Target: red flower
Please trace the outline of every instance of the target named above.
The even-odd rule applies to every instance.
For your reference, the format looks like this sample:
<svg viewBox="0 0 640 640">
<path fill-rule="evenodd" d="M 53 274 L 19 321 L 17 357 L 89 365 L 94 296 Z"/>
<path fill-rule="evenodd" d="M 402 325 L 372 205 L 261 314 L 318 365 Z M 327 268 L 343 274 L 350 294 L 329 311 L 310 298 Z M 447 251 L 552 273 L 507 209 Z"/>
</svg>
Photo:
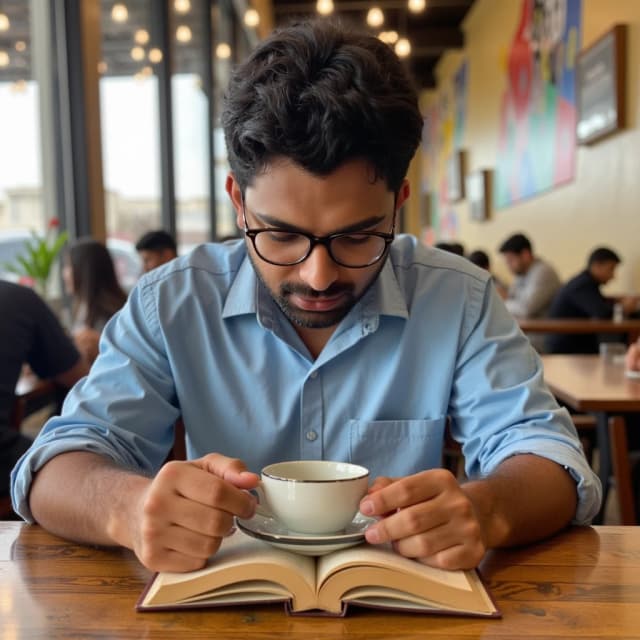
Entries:
<svg viewBox="0 0 640 640">
<path fill-rule="evenodd" d="M 52 217 L 54 218 L 51 218 L 48 224 L 49 228 L 52 229 L 58 228 L 60 225 L 60 220 L 56 217 Z"/>
</svg>

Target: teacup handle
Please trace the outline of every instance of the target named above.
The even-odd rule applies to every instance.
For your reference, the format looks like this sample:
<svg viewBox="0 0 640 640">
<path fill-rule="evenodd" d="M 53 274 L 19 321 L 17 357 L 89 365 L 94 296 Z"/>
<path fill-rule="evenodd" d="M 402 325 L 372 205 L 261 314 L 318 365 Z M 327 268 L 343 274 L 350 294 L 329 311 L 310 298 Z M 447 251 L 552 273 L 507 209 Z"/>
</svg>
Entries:
<svg viewBox="0 0 640 640">
<path fill-rule="evenodd" d="M 257 486 L 250 491 L 256 495 L 257 499 L 256 511 L 255 513 L 264 517 L 273 517 L 272 513 L 268 507 L 266 497 L 262 483 L 263 482 L 259 482 Z"/>
</svg>

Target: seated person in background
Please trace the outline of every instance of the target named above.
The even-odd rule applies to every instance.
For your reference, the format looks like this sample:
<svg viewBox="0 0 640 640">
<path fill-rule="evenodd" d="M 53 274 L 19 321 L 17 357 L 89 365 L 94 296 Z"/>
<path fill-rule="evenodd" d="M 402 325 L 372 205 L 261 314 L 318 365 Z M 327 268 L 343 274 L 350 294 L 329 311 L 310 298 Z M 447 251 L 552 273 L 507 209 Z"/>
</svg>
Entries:
<svg viewBox="0 0 640 640">
<path fill-rule="evenodd" d="M 487 253 L 482 250 L 474 250 L 467 256 L 468 260 L 477 266 L 491 273 L 490 259 Z M 505 299 L 508 288 L 495 275 L 491 274 L 492 279 L 500 296 Z"/>
<path fill-rule="evenodd" d="M 518 319 L 540 318 L 545 316 L 560 285 L 560 280 L 553 267 L 534 254 L 531 242 L 523 233 L 516 233 L 503 242 L 499 249 L 510 272 L 514 275 L 514 279 L 508 290 L 505 302 L 507 309 Z"/>
<path fill-rule="evenodd" d="M 62 274 L 65 290 L 72 300 L 71 330 L 76 346 L 88 364 L 92 363 L 97 356 L 100 335 L 105 325 L 112 315 L 122 307 L 126 301 L 127 295 L 119 285 L 111 256 L 105 245 L 91 238 L 82 238 L 70 245 L 64 255 Z"/>
<path fill-rule="evenodd" d="M 558 292 L 550 308 L 549 318 L 578 318 L 611 319 L 613 315 L 613 308 L 616 300 L 605 298 L 599 288 L 613 279 L 620 260 L 619 256 L 609 248 L 599 247 L 590 254 L 586 268 L 567 282 Z M 545 341 L 546 349 L 551 353 L 598 353 L 600 340 L 598 334 L 549 334 Z M 636 309 L 637 298 L 629 297 L 618 300 L 623 306 L 625 313 L 630 313 Z"/>
<path fill-rule="evenodd" d="M 42 379 L 52 379 L 64 387 L 70 387 L 88 372 L 88 368 L 58 320 L 46 303 L 33 291 L 26 287 L 0 280 L 0 378 L 0 497 L 9 494 L 9 474 L 15 463 L 31 444 L 31 440 L 9 424 L 14 400 L 14 392 L 24 364 L 28 364 L 33 373 Z"/>
<path fill-rule="evenodd" d="M 588 522 L 600 508 L 601 486 L 582 453 L 573 424 L 544 385 L 541 363 L 490 283 L 490 276 L 458 257 L 422 246 L 414 236 L 395 235 L 398 212 L 409 196 L 408 166 L 421 140 L 423 120 L 407 70 L 389 46 L 370 34 L 353 32 L 324 19 L 276 30 L 253 50 L 246 62 L 234 67 L 221 115 L 231 170 L 225 185 L 245 241 L 204 244 L 139 282 L 125 306 L 105 328 L 100 353 L 87 380 L 66 399 L 63 416 L 51 419 L 12 473 L 12 497 L 19 514 L 62 536 L 90 543 L 127 546 L 150 569 L 184 571 L 201 568 L 233 528 L 235 516 L 252 517 L 256 501 L 246 490 L 258 485 L 258 471 L 269 462 L 304 458 L 349 461 L 367 466 L 375 481 L 359 505 L 364 514 L 380 518 L 366 530 L 371 544 L 392 543 L 399 554 L 442 568 L 476 567 L 488 548 L 529 542 L 552 534 L 572 522 Z M 441 465 L 445 424 L 450 418 L 453 437 L 462 443 L 469 482 L 462 484 Z M 175 421 L 184 421 L 189 461 L 164 462 L 173 442 Z"/>
<path fill-rule="evenodd" d="M 175 239 L 167 232 L 163 230 L 154 230 L 146 233 L 136 242 L 136 249 L 140 256 L 143 264 L 143 269 L 145 273 L 177 257 L 177 247 Z"/>
<path fill-rule="evenodd" d="M 464 256 L 464 247 L 461 243 L 457 242 L 446 242 L 442 241 L 435 244 L 434 247 L 460 256 Z"/>
</svg>

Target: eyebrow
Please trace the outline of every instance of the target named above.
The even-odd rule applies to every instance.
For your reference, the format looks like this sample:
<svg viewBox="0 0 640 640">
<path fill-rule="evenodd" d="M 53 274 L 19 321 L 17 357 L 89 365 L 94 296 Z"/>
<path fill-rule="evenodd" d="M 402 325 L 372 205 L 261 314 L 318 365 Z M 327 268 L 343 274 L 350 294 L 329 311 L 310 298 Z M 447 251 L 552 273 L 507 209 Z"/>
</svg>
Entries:
<svg viewBox="0 0 640 640">
<path fill-rule="evenodd" d="M 338 229 L 327 235 L 333 235 L 341 233 L 347 233 L 363 231 L 379 224 L 387 218 L 388 214 L 372 216 L 366 219 L 350 225 Z M 257 219 L 270 227 L 285 231 L 305 233 L 311 233 L 299 227 L 294 226 L 279 220 L 269 215 L 252 212 Z"/>
</svg>

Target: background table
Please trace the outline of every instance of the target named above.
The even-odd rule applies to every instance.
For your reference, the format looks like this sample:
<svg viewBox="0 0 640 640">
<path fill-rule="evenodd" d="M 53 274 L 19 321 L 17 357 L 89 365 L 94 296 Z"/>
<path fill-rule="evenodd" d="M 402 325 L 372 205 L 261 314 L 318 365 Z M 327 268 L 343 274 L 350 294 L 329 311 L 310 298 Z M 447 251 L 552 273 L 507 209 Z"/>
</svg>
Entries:
<svg viewBox="0 0 640 640">
<path fill-rule="evenodd" d="M 565 639 L 640 638 L 640 527 L 573 528 L 545 542 L 521 549 L 490 552 L 481 569 L 504 616 L 500 621 L 447 616 L 408 615 L 353 608 L 346 618 L 319 618 L 287 617 L 280 605 L 176 612 L 135 613 L 134 604 L 150 575 L 127 550 L 103 550 L 69 543 L 49 534 L 38 527 L 0 521 L 0 637 L 26 639 L 87 638 L 116 640 L 124 638 L 182 639 L 234 638 L 239 640 L 352 638 L 362 640 L 397 638 L 496 639 Z"/>
<path fill-rule="evenodd" d="M 590 334 L 628 334 L 628 339 L 630 343 L 640 335 L 640 319 L 635 318 L 627 319 L 617 322 L 605 319 L 571 318 L 537 318 L 533 319 L 519 319 L 518 323 L 523 332 L 534 333 Z"/>
<path fill-rule="evenodd" d="M 557 398 L 576 411 L 590 412 L 596 416 L 597 426 L 597 444 L 599 451 L 599 476 L 603 485 L 604 496 L 603 510 L 612 469 L 612 455 L 611 446 L 614 442 L 614 471 L 617 471 L 618 491 L 621 496 L 621 509 L 624 524 L 636 523 L 629 479 L 628 462 L 628 454 L 624 424 L 620 421 L 609 424 L 610 417 L 629 412 L 640 412 L 640 381 L 626 377 L 624 373 L 624 365 L 612 363 L 597 355 L 546 355 L 542 358 L 544 369 L 544 378 L 551 391 Z"/>
</svg>

